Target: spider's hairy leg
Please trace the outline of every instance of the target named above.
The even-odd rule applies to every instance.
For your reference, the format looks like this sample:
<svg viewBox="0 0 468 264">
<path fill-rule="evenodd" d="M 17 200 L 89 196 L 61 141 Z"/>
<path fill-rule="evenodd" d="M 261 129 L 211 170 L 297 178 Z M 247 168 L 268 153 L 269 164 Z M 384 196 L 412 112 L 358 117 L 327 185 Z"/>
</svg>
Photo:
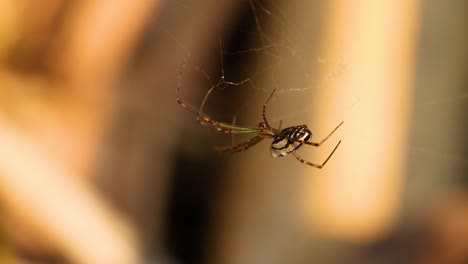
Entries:
<svg viewBox="0 0 468 264">
<path fill-rule="evenodd" d="M 179 75 L 176 90 L 176 96 L 177 94 L 176 100 L 182 107 L 188 110 L 197 116 L 196 121 L 202 125 L 211 127 L 211 122 L 207 118 L 198 111 L 191 107 L 181 100 L 180 94 L 182 77 L 183 77 L 183 73 L 186 66 L 190 57 L 190 53 L 188 53 L 186 57 L 184 59 L 181 65 L 179 71 Z M 201 121 L 200 118 L 202 118 L 206 121 Z"/>
<path fill-rule="evenodd" d="M 252 133 L 258 133 L 262 131 L 256 128 L 248 128 L 231 125 L 221 122 L 216 121 L 211 118 L 205 114 L 201 113 L 185 103 L 180 97 L 180 89 L 183 71 L 186 65 L 190 55 L 187 55 L 182 64 L 180 68 L 178 81 L 176 91 L 177 97 L 176 95 L 176 100 L 178 104 L 192 113 L 196 116 L 196 121 L 200 124 L 211 128 L 223 133 L 230 134 L 247 133 L 245 134 Z"/>
<path fill-rule="evenodd" d="M 212 119 L 208 116 L 204 114 L 200 113 L 193 108 L 186 104 L 180 99 L 176 100 L 181 106 L 197 116 L 196 121 L 202 125 L 215 129 L 220 132 L 228 134 L 232 134 L 231 133 L 235 134 L 246 133 L 244 134 L 253 133 L 258 133 L 262 130 L 255 128 L 242 127 L 230 125 L 226 123 L 216 121 Z"/>
<path fill-rule="evenodd" d="M 264 121 L 267 126 L 270 127 L 270 126 L 267 120 L 266 115 L 266 109 L 268 104 L 276 90 L 276 88 L 275 88 L 270 95 L 266 101 L 263 106 L 263 110 L 262 115 Z"/>
<path fill-rule="evenodd" d="M 224 147 L 220 147 L 216 148 L 216 151 L 222 153 L 235 153 L 240 152 L 246 150 L 251 147 L 255 145 L 264 139 L 263 137 L 257 136 L 246 141 L 233 146 L 232 145 Z"/>
<path fill-rule="evenodd" d="M 208 115 L 201 114 L 197 111 L 191 107 L 185 104 L 183 101 L 179 100 L 178 102 L 181 106 L 185 108 L 197 116 L 196 121 L 200 124 L 216 130 L 223 133 L 228 134 L 242 134 L 257 133 L 261 132 L 261 130 L 256 128 L 250 128 L 234 126 L 221 122 L 216 121 L 207 116 Z"/>
<path fill-rule="evenodd" d="M 179 70 L 179 75 L 176 90 L 177 98 L 176 96 L 176 101 L 183 106 L 182 104 L 183 104 L 182 100 L 180 98 L 180 89 L 183 73 L 185 67 L 190 57 L 190 54 L 187 54 L 187 55 L 184 59 Z"/>
<path fill-rule="evenodd" d="M 301 162 L 310 166 L 312 166 L 319 169 L 322 169 L 334 153 L 340 144 L 341 143 L 341 139 L 327 158 L 321 165 L 317 164 L 307 161 L 303 159 L 294 151 L 292 152 L 296 159 Z"/>
<path fill-rule="evenodd" d="M 202 125 L 212 128 L 216 129 L 221 132 L 228 133 L 230 134 L 229 129 L 225 129 L 217 126 L 217 122 L 213 120 L 207 116 L 202 114 L 201 113 L 185 103 L 181 98 L 180 95 L 181 82 L 184 70 L 185 67 L 190 57 L 190 53 L 184 59 L 179 71 L 179 75 L 176 90 L 176 99 L 177 103 L 181 105 L 184 108 L 188 110 L 192 113 L 197 116 L 196 121 Z"/>
<path fill-rule="evenodd" d="M 304 141 L 298 141 L 305 144 L 310 145 L 317 147 L 318 147 L 324 143 L 340 126 L 345 122 L 343 121 L 332 131 L 331 132 L 331 133 L 321 141 L 319 143 Z"/>
</svg>

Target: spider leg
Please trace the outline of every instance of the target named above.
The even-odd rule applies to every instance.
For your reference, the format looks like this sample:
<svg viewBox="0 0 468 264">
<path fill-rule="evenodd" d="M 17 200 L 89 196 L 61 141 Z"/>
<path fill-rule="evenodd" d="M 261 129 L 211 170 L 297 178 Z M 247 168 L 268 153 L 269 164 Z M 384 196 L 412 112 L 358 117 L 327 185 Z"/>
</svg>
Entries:
<svg viewBox="0 0 468 264">
<path fill-rule="evenodd" d="M 261 130 L 256 128 L 249 128 L 234 126 L 230 125 L 226 123 L 216 121 L 207 116 L 208 115 L 201 114 L 180 100 L 179 99 L 179 103 L 183 107 L 187 109 L 191 112 L 197 116 L 196 121 L 200 124 L 216 130 L 223 133 L 228 134 L 244 134 L 257 133 L 261 132 Z"/>
<path fill-rule="evenodd" d="M 258 133 L 262 130 L 255 128 L 250 128 L 240 127 L 221 122 L 216 121 L 212 119 L 208 116 L 196 110 L 181 100 L 180 95 L 180 85 L 182 77 L 182 74 L 189 57 L 186 57 L 183 62 L 180 68 L 178 81 L 176 91 L 177 96 L 176 100 L 182 107 L 186 109 L 192 113 L 196 116 L 196 121 L 200 124 L 211 128 L 223 133 L 230 134 L 235 134 L 246 133 L 244 134 L 253 133 Z"/>
<path fill-rule="evenodd" d="M 319 143 L 304 141 L 299 140 L 299 142 L 309 145 L 316 146 L 314 147 L 318 147 L 322 144 L 337 130 L 344 122 L 343 120 L 330 134 L 321 141 Z"/>
<path fill-rule="evenodd" d="M 275 88 L 270 95 L 266 101 L 263 106 L 263 111 L 262 116 L 264 121 L 269 128 L 270 126 L 267 120 L 266 115 L 266 109 L 268 104 L 276 90 L 276 88 Z"/>
<path fill-rule="evenodd" d="M 251 147 L 255 145 L 264 139 L 263 137 L 257 136 L 246 141 L 236 145 L 232 146 L 233 145 L 222 147 L 220 147 L 216 148 L 216 151 L 222 153 L 235 153 L 240 152 L 246 150 Z"/>
<path fill-rule="evenodd" d="M 234 126 L 230 125 L 226 123 L 216 121 L 207 116 L 207 115 L 200 113 L 188 105 L 184 103 L 181 99 L 177 98 L 177 101 L 181 106 L 197 116 L 196 121 L 200 124 L 211 128 L 223 133 L 229 134 L 233 133 L 234 134 L 240 134 L 242 133 L 246 134 L 251 133 L 257 133 L 261 132 L 261 130 L 256 128 L 249 128 Z"/>
<path fill-rule="evenodd" d="M 279 124 L 279 128 L 277 129 L 281 130 L 282 124 L 282 120 L 280 120 Z"/>
<path fill-rule="evenodd" d="M 307 161 L 303 159 L 294 151 L 292 152 L 296 159 L 301 162 L 310 166 L 312 166 L 319 169 L 322 169 L 334 153 L 340 144 L 341 143 L 341 139 L 324 162 L 320 165 Z"/>
</svg>

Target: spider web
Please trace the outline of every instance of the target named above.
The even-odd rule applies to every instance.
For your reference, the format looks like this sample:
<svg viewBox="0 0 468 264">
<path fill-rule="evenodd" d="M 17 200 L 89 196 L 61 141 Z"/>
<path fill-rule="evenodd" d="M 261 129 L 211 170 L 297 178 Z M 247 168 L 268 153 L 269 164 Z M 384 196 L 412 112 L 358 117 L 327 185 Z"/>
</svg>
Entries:
<svg viewBox="0 0 468 264">
<path fill-rule="evenodd" d="M 234 1 L 226 8 L 221 8 L 217 11 L 200 11 L 198 5 L 191 1 L 173 1 L 172 4 L 178 12 L 183 11 L 184 15 L 191 14 L 199 21 L 209 21 L 203 25 L 211 24 L 216 34 L 201 36 L 203 45 L 208 46 L 202 55 L 181 40 L 182 36 L 175 36 L 174 31 L 165 30 L 183 51 L 186 63 L 181 81 L 181 91 L 184 101 L 216 120 L 246 126 L 254 126 L 261 117 L 261 107 L 271 91 L 275 88 L 276 93 L 268 108 L 268 118 L 276 127 L 281 119 L 284 126 L 295 125 L 303 122 L 303 117 L 310 114 L 310 107 L 306 107 L 320 99 L 314 95 L 320 89 L 327 89 L 346 75 L 348 65 L 343 61 L 330 61 L 315 51 L 320 29 L 316 25 L 320 24 L 320 7 L 318 3 L 315 14 L 313 9 L 305 11 L 310 23 L 306 25 L 301 24 L 295 17 L 303 16 L 290 8 L 291 2 L 272 0 L 250 0 L 248 1 Z M 448 106 L 455 108 L 466 108 L 468 98 L 466 89 L 457 88 L 440 94 L 418 90 L 416 95 L 415 110 L 416 128 L 419 119 L 418 115 Z M 434 160 L 443 159 L 448 162 L 467 163 L 467 154 L 461 151 L 452 152 L 442 146 L 435 146 L 431 143 L 420 142 L 417 136 L 409 149 L 418 155 L 425 155 Z M 355 94 L 346 101 L 339 110 L 345 113 L 360 103 L 360 94 Z M 324 64 L 332 64 L 332 69 L 324 80 L 316 77 L 315 69 Z M 213 15 L 217 12 L 227 13 L 226 17 Z M 419 81 L 421 86 L 426 85 L 425 81 Z M 427 74 L 420 71 L 421 76 Z"/>
<path fill-rule="evenodd" d="M 236 2 L 227 8 L 220 7 L 216 10 L 203 12 L 203 8 L 190 1 L 171 1 L 173 8 L 185 18 L 190 17 L 200 25 L 212 28 L 205 30 L 216 33 L 200 33 L 191 37 L 199 46 L 184 37 L 182 32 L 159 24 L 172 43 L 176 43 L 182 54 L 178 61 L 185 63 L 183 72 L 175 77 L 181 77 L 181 98 L 189 105 L 218 121 L 251 127 L 261 120 L 262 105 L 273 89 L 277 91 L 268 107 L 267 116 L 272 126 L 277 127 L 283 120 L 283 128 L 304 123 L 304 117 L 311 115 L 311 105 L 322 99 L 314 94 L 323 89 L 328 89 L 344 79 L 353 66 L 341 61 L 330 60 L 318 53 L 317 40 L 319 35 L 320 7 L 315 10 L 306 10 L 310 22 L 307 26 L 299 23 L 296 14 L 289 8 L 293 3 L 286 1 L 249 0 Z M 438 57 L 430 56 L 439 51 L 437 47 L 420 47 L 413 107 L 411 130 L 408 145 L 407 174 L 415 180 L 410 180 L 409 187 L 415 195 L 422 197 L 415 203 L 424 204 L 439 183 L 448 184 L 449 178 L 444 176 L 465 177 L 468 170 L 468 157 L 465 133 L 467 129 L 466 114 L 468 99 L 468 90 L 457 81 L 463 73 L 463 61 L 455 55 L 450 58 L 454 63 L 447 61 L 438 62 Z M 353 94 L 337 109 L 345 115 L 361 105 L 361 94 Z M 212 132 L 213 145 L 221 146 L 238 143 L 245 139 L 238 135 L 233 141 L 225 135 Z M 325 64 L 332 67 L 326 78 L 319 78 L 315 70 Z M 187 122 L 206 133 L 205 129 L 195 123 L 192 116 L 187 114 Z M 441 70 L 438 63 L 445 63 L 449 69 L 458 64 L 455 70 Z M 422 42 L 429 37 L 423 33 Z M 464 45 L 466 41 L 452 42 Z M 419 189 L 426 189 L 422 196 Z M 445 43 L 444 39 L 453 39 L 449 37 L 439 39 Z M 419 188 L 425 184 L 433 186 Z M 451 21 L 446 18 L 438 21 Z"/>
<path fill-rule="evenodd" d="M 273 89 L 277 90 L 268 107 L 268 120 L 277 127 L 281 119 L 284 123 L 282 127 L 294 125 L 304 122 L 303 117 L 309 114 L 309 108 L 302 106 L 313 104 L 315 91 L 333 82 L 345 72 L 346 65 L 341 62 L 330 62 L 325 58 L 312 53 L 317 48 L 312 40 L 318 35 L 318 27 L 303 28 L 289 18 L 294 17 L 289 10 L 283 6 L 289 3 L 278 1 L 259 1 L 249 0 L 238 4 L 235 18 L 220 21 L 201 15 L 197 19 L 211 21 L 217 33 L 213 38 L 204 40 L 205 45 L 210 47 L 209 58 L 197 56 L 183 45 L 186 54 L 182 73 L 180 74 L 182 97 L 187 98 L 187 93 L 195 90 L 198 98 L 182 99 L 190 105 L 216 120 L 229 123 L 234 122 L 239 125 L 253 127 L 261 118 L 261 107 Z M 312 68 L 328 63 L 333 64 L 335 69 L 324 79 L 316 81 Z M 360 100 L 355 96 L 342 110 L 352 107 Z M 189 2 L 178 2 L 181 7 L 193 10 L 194 6 Z"/>
<path fill-rule="evenodd" d="M 181 94 L 184 101 L 216 120 L 243 126 L 254 126 L 261 118 L 261 108 L 272 89 L 278 90 L 267 108 L 267 116 L 271 125 L 277 127 L 282 119 L 283 128 L 304 123 L 304 117 L 311 116 L 311 105 L 321 101 L 316 92 L 338 86 L 336 82 L 346 82 L 346 74 L 352 74 L 353 66 L 345 61 L 330 60 L 319 53 L 317 37 L 321 35 L 318 26 L 320 22 L 320 5 L 314 10 L 307 10 L 310 23 L 304 26 L 295 17 L 300 16 L 287 7 L 293 3 L 285 1 L 262 1 L 250 0 L 218 12 L 233 12 L 230 19 L 202 13 L 194 19 L 210 21 L 203 25 L 215 24 L 211 29 L 216 34 L 200 36 L 204 45 L 209 46 L 202 55 L 187 42 L 176 41 L 183 52 L 181 60 L 187 59 L 182 78 Z M 440 21 L 444 21 L 446 27 L 457 29 L 463 16 L 454 10 L 453 17 L 434 20 L 426 25 L 429 30 L 423 30 L 418 49 L 414 96 L 412 103 L 412 114 L 406 158 L 407 166 L 409 207 L 418 208 L 427 203 L 429 199 L 449 190 L 461 180 L 467 183 L 468 159 L 466 133 L 468 127 L 466 120 L 468 93 L 465 74 L 467 51 L 462 40 L 449 42 L 443 41 L 447 39 L 459 39 L 458 31 L 445 31 L 444 36 L 433 39 L 431 31 L 439 26 Z M 337 109 L 345 117 L 357 111 L 365 95 L 352 93 Z M 216 146 L 232 145 L 243 141 L 246 137 L 238 136 L 233 138 L 211 131 L 212 144 Z M 178 1 L 173 4 L 188 12 L 196 12 L 197 6 L 189 1 Z M 325 79 L 316 73 L 316 69 L 323 66 L 331 70 Z M 178 40 L 183 39 L 182 34 L 177 35 L 175 30 L 167 30 Z M 306 155 L 311 160 L 317 160 L 313 151 L 308 151 Z M 440 16 L 435 7 L 428 16 Z M 188 116 L 188 120 L 197 128 L 196 123 Z M 314 133 L 314 124 L 308 124 Z M 206 129 L 198 128 L 205 133 Z"/>
</svg>

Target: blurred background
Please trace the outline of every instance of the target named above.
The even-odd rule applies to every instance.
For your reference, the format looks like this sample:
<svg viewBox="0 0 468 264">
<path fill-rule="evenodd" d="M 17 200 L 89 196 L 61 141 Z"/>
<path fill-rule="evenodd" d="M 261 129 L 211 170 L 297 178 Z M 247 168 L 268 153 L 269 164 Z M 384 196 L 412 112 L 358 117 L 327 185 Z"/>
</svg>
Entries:
<svg viewBox="0 0 468 264">
<path fill-rule="evenodd" d="M 231 264 L 314 263 L 468 263 L 468 172 L 467 131 L 468 79 L 465 70 L 468 65 L 467 2 L 459 1 L 412 0 L 408 1 L 292 1 L 270 0 L 220 1 L 209 0 L 65 1 L 60 0 L 12 1 L 0 1 L 0 263 L 216 263 Z M 240 143 L 250 137 L 220 134 L 197 123 L 194 115 L 175 102 L 178 84 L 182 101 L 216 120 L 249 128 L 260 122 L 262 107 L 273 89 L 277 91 L 268 105 L 267 118 L 275 128 L 307 124 L 316 143 L 328 135 L 341 121 L 345 122 L 322 147 L 303 146 L 298 152 L 305 160 L 321 164 L 340 139 L 341 145 L 322 170 L 310 167 L 289 156 L 272 160 L 269 139 L 248 150 L 233 155 L 216 153 L 215 148 Z"/>
</svg>

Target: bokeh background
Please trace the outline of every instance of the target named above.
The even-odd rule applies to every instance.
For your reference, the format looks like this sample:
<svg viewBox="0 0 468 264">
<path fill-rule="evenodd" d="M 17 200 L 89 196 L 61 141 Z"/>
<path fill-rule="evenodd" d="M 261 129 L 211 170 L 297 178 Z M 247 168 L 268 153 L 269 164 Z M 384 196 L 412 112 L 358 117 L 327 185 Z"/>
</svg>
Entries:
<svg viewBox="0 0 468 264">
<path fill-rule="evenodd" d="M 468 263 L 468 184 L 467 121 L 468 4 L 463 1 L 412 0 L 408 1 L 292 1 L 270 0 L 230 1 L 199 0 L 153 1 L 149 0 L 119 1 L 6 0 L 0 2 L 0 263 L 206 263 L 243 264 L 256 263 L 417 263 Z M 340 139 L 341 146 L 322 170 L 309 167 L 290 157 L 271 159 L 268 139 L 245 152 L 231 155 L 216 154 L 214 147 L 238 143 L 247 138 L 220 134 L 198 124 L 193 115 L 176 103 L 176 86 L 180 84 L 183 101 L 217 120 L 252 127 L 261 119 L 261 107 L 273 89 L 277 90 L 266 111 L 271 124 L 284 127 L 307 124 L 318 142 L 343 120 L 345 124 L 320 148 L 304 146 L 299 152 L 302 158 L 321 164 Z"/>
</svg>

